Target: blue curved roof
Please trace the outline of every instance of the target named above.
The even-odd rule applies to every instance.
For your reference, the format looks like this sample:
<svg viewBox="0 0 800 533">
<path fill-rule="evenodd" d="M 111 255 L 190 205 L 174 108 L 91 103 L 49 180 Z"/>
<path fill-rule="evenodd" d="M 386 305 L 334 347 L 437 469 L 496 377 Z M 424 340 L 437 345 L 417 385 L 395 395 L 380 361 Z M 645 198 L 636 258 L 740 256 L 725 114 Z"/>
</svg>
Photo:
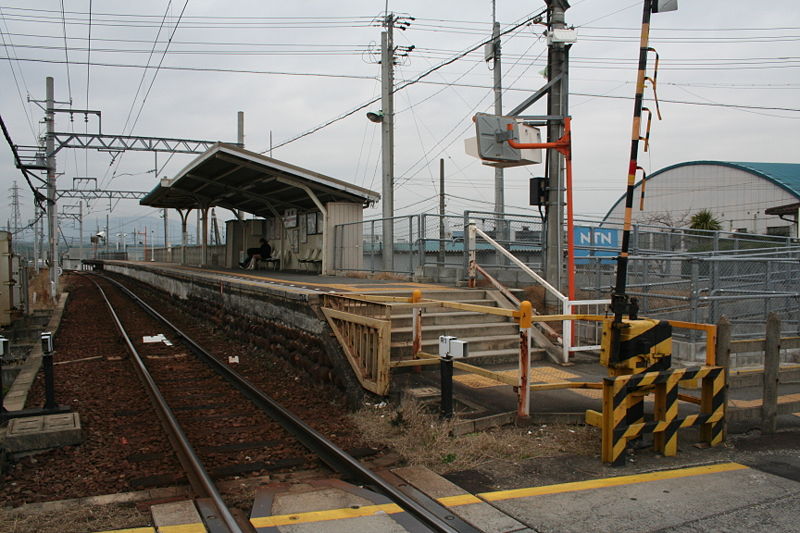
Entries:
<svg viewBox="0 0 800 533">
<path fill-rule="evenodd" d="M 669 166 L 659 170 L 647 176 L 646 180 L 650 180 L 662 173 L 680 167 L 698 165 L 710 165 L 725 166 L 738 169 L 756 175 L 773 183 L 795 197 L 800 201 L 800 164 L 788 163 L 729 162 L 721 161 L 690 161 Z M 611 207 L 604 218 L 605 220 L 618 205 L 626 199 L 624 193 Z M 635 188 L 641 186 L 641 180 L 635 184 Z"/>
</svg>

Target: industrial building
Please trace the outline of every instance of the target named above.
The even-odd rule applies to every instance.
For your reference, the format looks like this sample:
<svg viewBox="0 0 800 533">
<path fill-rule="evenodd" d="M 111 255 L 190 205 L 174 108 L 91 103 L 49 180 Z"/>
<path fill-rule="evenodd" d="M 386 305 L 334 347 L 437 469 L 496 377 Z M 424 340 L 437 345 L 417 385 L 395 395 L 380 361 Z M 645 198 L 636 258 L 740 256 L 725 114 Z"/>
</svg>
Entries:
<svg viewBox="0 0 800 533">
<path fill-rule="evenodd" d="M 669 166 L 647 176 L 635 184 L 635 197 L 632 222 L 639 224 L 678 227 L 688 227 L 692 216 L 703 209 L 709 209 L 724 231 L 764 234 L 788 237 L 798 237 L 797 216 L 779 216 L 765 213 L 768 209 L 800 202 L 800 164 L 709 161 L 689 161 Z M 604 218 L 609 221 L 620 221 L 624 215 L 624 195 L 616 201 Z"/>
</svg>

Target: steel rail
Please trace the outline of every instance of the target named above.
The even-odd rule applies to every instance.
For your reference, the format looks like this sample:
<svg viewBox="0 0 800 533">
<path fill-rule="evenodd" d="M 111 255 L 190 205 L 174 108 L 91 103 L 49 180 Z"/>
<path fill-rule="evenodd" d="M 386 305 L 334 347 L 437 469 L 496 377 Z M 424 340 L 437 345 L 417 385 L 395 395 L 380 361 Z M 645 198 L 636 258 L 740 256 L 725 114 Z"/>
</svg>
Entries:
<svg viewBox="0 0 800 533">
<path fill-rule="evenodd" d="M 426 506 L 403 493 L 400 489 L 365 467 L 358 461 L 248 381 L 247 379 L 218 360 L 167 319 L 122 284 L 110 278 L 102 277 L 116 285 L 153 317 L 164 322 L 191 350 L 237 387 L 252 401 L 260 407 L 303 445 L 322 460 L 329 467 L 350 479 L 371 487 L 381 493 L 433 531 L 441 533 L 480 533 L 480 530 L 453 514 L 445 507 L 437 503 Z"/>
<path fill-rule="evenodd" d="M 160 392 L 157 385 L 149 372 L 102 288 L 95 280 L 90 279 L 97 287 L 108 307 L 117 328 L 131 355 L 135 370 L 143 382 L 171 443 L 186 473 L 193 490 L 201 497 L 209 499 L 218 514 L 217 515 L 230 533 L 245 533 L 231 513 L 202 463 L 189 442 L 176 417 Z"/>
</svg>

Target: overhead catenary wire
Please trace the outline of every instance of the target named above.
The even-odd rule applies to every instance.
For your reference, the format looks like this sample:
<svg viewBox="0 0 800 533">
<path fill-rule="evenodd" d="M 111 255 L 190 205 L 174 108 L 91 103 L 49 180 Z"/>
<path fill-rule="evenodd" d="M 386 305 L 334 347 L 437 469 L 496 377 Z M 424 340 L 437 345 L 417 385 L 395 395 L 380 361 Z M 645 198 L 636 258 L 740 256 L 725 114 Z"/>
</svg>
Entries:
<svg viewBox="0 0 800 533">
<path fill-rule="evenodd" d="M 151 50 L 146 63 L 142 70 L 142 74 L 139 81 L 138 85 L 130 106 L 121 132 L 125 134 L 138 98 L 148 72 L 148 69 L 160 35 L 171 6 L 171 0 L 167 4 L 156 34 Z M 109 171 L 111 166 L 107 167 L 101 183 L 102 186 L 107 186 L 108 182 L 113 179 L 120 164 L 123 156 L 117 159 L 112 159 L 112 164 L 116 164 L 114 171 L 111 174 L 111 178 L 109 178 Z M 129 134 L 134 130 L 131 126 Z"/>
<path fill-rule="evenodd" d="M 33 194 L 34 200 L 39 206 L 43 210 L 42 202 L 49 201 L 46 196 L 39 192 L 32 182 L 30 178 L 41 180 L 44 184 L 44 180 L 35 175 L 29 170 L 25 168 L 21 160 L 5 123 L 5 122 L 0 114 L 0 128 L 2 129 L 3 135 L 8 145 L 12 152 L 15 163 L 20 170 Z"/>
<path fill-rule="evenodd" d="M 91 69 L 90 63 L 91 61 L 91 50 L 92 24 L 91 26 L 92 18 L 92 0 L 89 0 L 89 19 L 88 38 L 87 49 L 86 72 L 86 86 L 85 109 L 90 109 L 90 101 L 89 97 L 90 93 Z M 88 151 L 84 151 L 85 159 L 85 175 L 89 175 Z M 85 129 L 84 133 L 88 133 L 88 120 L 85 123 Z"/>
<path fill-rule="evenodd" d="M 183 16 L 190 0 L 185 0 L 179 16 L 171 32 L 168 42 L 150 81 L 150 84 L 142 99 L 138 112 L 133 122 L 130 127 L 128 134 L 131 135 L 136 126 L 145 106 L 156 80 L 157 76 L 165 58 L 171 42 L 181 22 Z M 169 10 L 169 4 L 167 8 Z"/>
</svg>

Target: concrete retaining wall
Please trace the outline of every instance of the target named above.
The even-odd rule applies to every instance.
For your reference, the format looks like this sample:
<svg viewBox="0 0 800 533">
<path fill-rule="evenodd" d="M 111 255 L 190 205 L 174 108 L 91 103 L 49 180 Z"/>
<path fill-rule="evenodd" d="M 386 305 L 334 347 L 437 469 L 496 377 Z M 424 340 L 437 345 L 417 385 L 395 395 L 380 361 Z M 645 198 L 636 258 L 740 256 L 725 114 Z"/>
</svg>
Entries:
<svg viewBox="0 0 800 533">
<path fill-rule="evenodd" d="M 233 337 L 247 342 L 262 350 L 285 359 L 298 369 L 308 374 L 313 381 L 334 384 L 345 393 L 350 407 L 358 405 L 364 393 L 320 309 L 318 295 L 290 292 L 263 285 L 251 287 L 224 281 L 204 273 L 188 274 L 184 271 L 155 270 L 147 266 L 106 263 L 102 266 L 104 271 L 136 280 L 168 294 L 174 298 L 177 306 Z"/>
</svg>

